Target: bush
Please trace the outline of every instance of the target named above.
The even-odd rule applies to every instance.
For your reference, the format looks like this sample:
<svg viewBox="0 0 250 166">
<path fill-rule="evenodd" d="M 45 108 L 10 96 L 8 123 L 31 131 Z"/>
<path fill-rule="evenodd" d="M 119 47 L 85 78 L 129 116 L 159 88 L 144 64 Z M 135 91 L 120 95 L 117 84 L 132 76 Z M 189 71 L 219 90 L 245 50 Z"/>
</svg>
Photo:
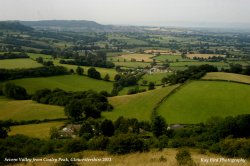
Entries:
<svg viewBox="0 0 250 166">
<path fill-rule="evenodd" d="M 178 151 L 175 158 L 176 158 L 178 165 L 183 166 L 181 165 L 194 166 L 195 164 L 193 160 L 192 161 L 191 155 L 189 151 L 185 149 L 182 149 L 178 150 Z"/>
<path fill-rule="evenodd" d="M 138 137 L 137 135 L 131 134 L 119 134 L 121 135 L 113 136 L 110 140 L 110 142 L 108 147 L 108 151 L 112 154 L 123 154 L 140 151 L 140 152 L 147 151 L 148 151 L 148 147 L 147 144 L 145 144 L 143 140 Z"/>
<path fill-rule="evenodd" d="M 87 149 L 87 144 L 85 140 L 83 139 L 81 140 L 75 139 L 71 140 L 70 140 L 67 142 L 66 143 L 64 146 L 64 152 L 67 153 L 77 152 Z"/>
<path fill-rule="evenodd" d="M 17 100 L 23 100 L 28 99 L 28 95 L 27 94 L 26 89 L 20 86 L 18 86 L 12 83 L 6 83 L 5 85 L 4 83 L 3 89 L 3 93 L 6 97 L 13 98 Z"/>
<path fill-rule="evenodd" d="M 88 149 L 93 150 L 106 150 L 109 143 L 109 138 L 104 136 L 98 136 L 100 137 L 95 137 L 89 140 L 88 145 Z"/>
</svg>

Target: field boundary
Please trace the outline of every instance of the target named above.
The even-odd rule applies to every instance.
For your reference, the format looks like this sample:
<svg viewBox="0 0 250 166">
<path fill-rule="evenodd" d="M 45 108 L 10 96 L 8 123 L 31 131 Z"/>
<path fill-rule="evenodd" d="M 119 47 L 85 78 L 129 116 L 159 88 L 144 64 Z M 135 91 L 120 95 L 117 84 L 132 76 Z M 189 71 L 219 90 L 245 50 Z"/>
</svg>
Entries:
<svg viewBox="0 0 250 166">
<path fill-rule="evenodd" d="M 154 118 L 157 114 L 157 110 L 159 107 L 165 100 L 178 91 L 186 84 L 188 83 L 182 83 L 184 84 L 180 84 L 174 89 L 160 100 L 154 107 L 152 111 L 151 120 L 155 119 Z"/>
<path fill-rule="evenodd" d="M 250 83 L 243 82 L 230 80 L 214 79 L 201 79 L 196 81 L 212 81 L 225 82 L 237 83 L 241 84 L 250 85 Z"/>
</svg>

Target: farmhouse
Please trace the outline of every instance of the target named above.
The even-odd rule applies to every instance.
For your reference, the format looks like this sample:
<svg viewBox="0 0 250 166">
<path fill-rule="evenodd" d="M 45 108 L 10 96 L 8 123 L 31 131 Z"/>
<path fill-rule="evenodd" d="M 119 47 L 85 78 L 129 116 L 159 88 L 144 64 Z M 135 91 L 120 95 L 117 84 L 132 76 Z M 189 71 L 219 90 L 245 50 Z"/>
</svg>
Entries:
<svg viewBox="0 0 250 166">
<path fill-rule="evenodd" d="M 59 133 L 60 137 L 74 137 L 72 138 L 76 137 L 77 133 L 80 131 L 81 125 L 75 125 L 72 124 L 68 125 L 60 130 Z"/>
</svg>

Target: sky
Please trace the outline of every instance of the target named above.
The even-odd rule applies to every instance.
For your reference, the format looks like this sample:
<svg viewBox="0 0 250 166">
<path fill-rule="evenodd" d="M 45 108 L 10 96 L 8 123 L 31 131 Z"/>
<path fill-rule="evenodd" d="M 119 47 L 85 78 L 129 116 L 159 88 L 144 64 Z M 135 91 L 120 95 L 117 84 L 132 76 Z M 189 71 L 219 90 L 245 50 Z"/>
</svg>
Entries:
<svg viewBox="0 0 250 166">
<path fill-rule="evenodd" d="M 60 20 L 90 20 L 105 24 L 130 25 L 153 25 L 158 26 L 177 25 L 199 25 L 203 26 L 210 25 L 237 25 L 239 26 L 250 25 L 250 0 L 0 0 L 0 20 L 49 20 L 53 19 Z"/>
</svg>

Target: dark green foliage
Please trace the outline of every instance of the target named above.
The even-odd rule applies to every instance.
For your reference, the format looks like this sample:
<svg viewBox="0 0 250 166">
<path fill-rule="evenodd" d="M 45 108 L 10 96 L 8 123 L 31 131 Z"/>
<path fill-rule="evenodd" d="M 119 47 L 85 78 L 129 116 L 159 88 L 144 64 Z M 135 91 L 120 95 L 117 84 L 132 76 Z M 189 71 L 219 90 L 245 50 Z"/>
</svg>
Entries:
<svg viewBox="0 0 250 166">
<path fill-rule="evenodd" d="M 133 88 L 134 89 L 129 89 L 127 94 L 129 95 L 133 94 L 142 93 L 140 92 L 144 92 L 147 90 L 145 89 L 139 89 L 138 85 L 137 87 Z"/>
<path fill-rule="evenodd" d="M 106 74 L 103 79 L 105 81 L 110 81 L 110 78 L 109 74 Z"/>
<path fill-rule="evenodd" d="M 4 83 L 3 90 L 2 88 L 3 94 L 7 97 L 12 98 L 18 100 L 23 100 L 28 99 L 28 95 L 27 94 L 26 89 L 20 86 L 18 86 L 12 83 L 6 83 L 5 85 Z"/>
<path fill-rule="evenodd" d="M 114 78 L 114 79 L 116 82 L 120 80 L 121 79 L 121 75 L 120 74 L 116 74 Z"/>
<path fill-rule="evenodd" d="M 78 66 L 76 70 L 76 73 L 79 75 L 83 75 L 84 71 L 84 69 Z"/>
<path fill-rule="evenodd" d="M 230 69 L 228 70 L 232 73 L 241 73 L 243 69 L 242 70 L 242 65 L 238 64 L 230 64 Z"/>
<path fill-rule="evenodd" d="M 9 135 L 8 134 L 9 129 L 10 131 L 8 123 L 4 122 L 5 121 L 0 121 L 0 140 L 1 138 L 5 138 Z"/>
<path fill-rule="evenodd" d="M 117 133 L 127 133 L 129 130 L 129 124 L 128 120 L 123 117 L 119 117 L 114 123 L 115 131 Z"/>
<path fill-rule="evenodd" d="M 22 78 L 37 77 L 45 77 L 59 75 L 63 75 L 68 74 L 68 72 L 66 68 L 61 66 L 45 66 L 43 67 L 34 68 L 26 69 L 0 69 L 0 81 L 10 80 Z"/>
<path fill-rule="evenodd" d="M 86 141 L 82 140 L 74 139 L 73 140 L 69 140 L 64 146 L 64 152 L 67 153 L 77 152 L 87 149 L 87 145 Z"/>
<path fill-rule="evenodd" d="M 79 136 L 84 138 L 84 139 L 88 140 L 94 136 L 94 133 L 93 128 L 91 124 L 87 119 L 86 121 L 84 121 L 81 127 L 79 132 Z"/>
<path fill-rule="evenodd" d="M 109 138 L 104 136 L 99 136 L 97 137 L 93 137 L 93 138 L 89 140 L 88 145 L 88 149 L 93 150 L 106 150 L 109 143 Z"/>
<path fill-rule="evenodd" d="M 94 68 L 92 67 L 88 69 L 88 76 L 95 79 L 101 79 L 101 76 L 99 72 L 95 70 L 97 69 Z"/>
<path fill-rule="evenodd" d="M 112 121 L 110 120 L 105 119 L 101 124 L 100 128 L 101 132 L 104 136 L 108 136 L 109 137 L 114 135 L 114 126 Z"/>
<path fill-rule="evenodd" d="M 36 60 L 37 62 L 42 64 L 44 61 L 42 57 L 40 57 L 36 58 Z"/>
<path fill-rule="evenodd" d="M 195 164 L 192 158 L 191 159 L 191 155 L 189 151 L 185 149 L 180 149 L 177 153 L 175 158 L 176 158 L 178 165 L 182 166 L 186 165 L 184 166 L 195 166 Z"/>
<path fill-rule="evenodd" d="M 113 68 L 115 66 L 114 63 L 106 61 L 106 53 L 101 51 L 99 51 L 95 54 L 92 53 L 88 53 L 88 55 L 81 56 L 77 55 L 75 55 L 74 60 L 60 60 L 60 63 L 63 64 L 68 64 L 82 66 L 92 66 L 96 67 Z M 66 58 L 72 57 L 72 55 L 71 55 Z"/>
<path fill-rule="evenodd" d="M 152 130 L 153 134 L 157 137 L 161 137 L 159 136 L 166 134 L 167 129 L 167 125 L 165 120 L 164 118 L 160 116 L 157 116 L 153 119 L 152 124 Z"/>
<path fill-rule="evenodd" d="M 141 152 L 146 151 L 148 150 L 148 146 L 145 144 L 143 140 L 136 135 L 132 134 L 119 134 L 121 135 L 113 136 L 110 140 L 110 142 L 108 147 L 108 151 L 112 154 L 124 154 L 133 152 L 137 152 L 137 151 Z"/>
<path fill-rule="evenodd" d="M 206 65 L 196 66 L 191 66 L 187 69 L 183 71 L 178 71 L 174 74 L 162 79 L 162 83 L 168 83 L 172 84 L 183 83 L 187 80 L 192 79 L 190 80 L 198 79 L 205 75 L 208 72 L 216 72 L 218 71 L 217 67 L 215 67 L 211 65 L 205 64 Z"/>
<path fill-rule="evenodd" d="M 9 52 L 7 53 L 1 54 L 0 56 L 0 60 L 5 59 L 10 59 L 25 58 L 29 58 L 29 56 L 25 53 L 23 52 L 19 53 L 15 53 Z"/>
<path fill-rule="evenodd" d="M 153 82 L 149 82 L 148 89 L 148 90 L 152 90 L 155 89 L 155 84 Z"/>
</svg>

